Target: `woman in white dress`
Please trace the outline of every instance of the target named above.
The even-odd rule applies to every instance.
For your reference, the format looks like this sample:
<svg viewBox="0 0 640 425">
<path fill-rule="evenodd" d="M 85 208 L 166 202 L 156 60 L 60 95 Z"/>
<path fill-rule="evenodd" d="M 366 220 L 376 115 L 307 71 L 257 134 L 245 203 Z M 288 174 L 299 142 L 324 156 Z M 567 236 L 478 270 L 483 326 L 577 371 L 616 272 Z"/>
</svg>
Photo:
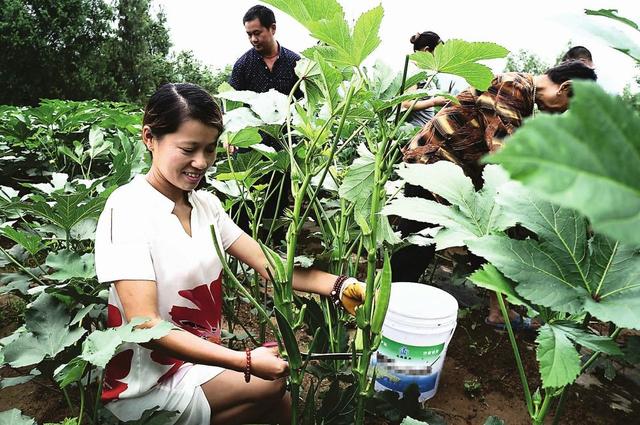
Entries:
<svg viewBox="0 0 640 425">
<path fill-rule="evenodd" d="M 163 337 L 145 344 L 125 344 L 107 365 L 102 397 L 107 407 L 122 421 L 138 419 L 145 410 L 155 408 L 179 412 L 174 418 L 175 424 L 290 423 L 290 397 L 284 388 L 289 364 L 278 356 L 277 348 L 260 347 L 250 351 L 233 351 L 219 344 L 222 297 L 222 264 L 215 251 L 209 226 L 214 225 L 222 248 L 267 278 L 266 259 L 257 242 L 235 225 L 214 195 L 196 188 L 215 159 L 217 141 L 222 129 L 222 113 L 207 91 L 191 84 L 169 84 L 162 87 L 150 98 L 144 112 L 142 140 L 153 157 L 149 174 L 138 176 L 112 193 L 99 220 L 96 236 L 96 270 L 100 282 L 111 282 L 108 309 L 108 327 L 124 326 L 135 317 L 151 318 L 139 327 L 148 328 L 165 319 L 177 327 Z M 364 285 L 354 279 L 313 270 L 295 270 L 293 281 L 294 289 L 332 297 L 351 312 L 364 301 Z"/>
</svg>

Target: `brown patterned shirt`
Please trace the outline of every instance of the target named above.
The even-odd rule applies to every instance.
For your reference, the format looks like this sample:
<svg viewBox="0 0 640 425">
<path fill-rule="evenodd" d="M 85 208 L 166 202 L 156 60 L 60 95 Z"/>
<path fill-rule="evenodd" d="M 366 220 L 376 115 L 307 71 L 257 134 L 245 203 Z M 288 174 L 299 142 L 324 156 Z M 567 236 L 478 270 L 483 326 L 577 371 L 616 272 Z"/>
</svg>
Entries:
<svg viewBox="0 0 640 425">
<path fill-rule="evenodd" d="M 523 118 L 532 115 L 534 104 L 534 83 L 532 74 L 518 73 L 505 73 L 496 76 L 488 89 L 483 92 L 470 87 L 458 95 L 459 105 L 450 103 L 439 111 L 433 119 L 428 123 L 423 128 L 403 150 L 404 162 L 429 164 L 442 160 L 448 160 L 461 166 L 476 185 L 480 184 L 481 166 L 478 161 L 484 154 L 494 151 L 502 145 L 502 139 L 511 134 L 521 125 Z"/>
</svg>

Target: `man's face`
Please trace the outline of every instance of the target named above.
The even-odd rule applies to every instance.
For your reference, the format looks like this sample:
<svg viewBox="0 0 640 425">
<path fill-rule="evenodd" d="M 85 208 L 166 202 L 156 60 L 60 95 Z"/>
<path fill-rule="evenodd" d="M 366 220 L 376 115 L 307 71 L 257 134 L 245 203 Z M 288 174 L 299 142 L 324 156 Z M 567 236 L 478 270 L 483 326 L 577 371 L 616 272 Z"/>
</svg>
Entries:
<svg viewBox="0 0 640 425">
<path fill-rule="evenodd" d="M 261 25 L 260 21 L 258 18 L 245 22 L 244 26 L 250 42 L 257 52 L 261 53 L 264 51 L 269 49 L 273 44 L 275 31 L 275 23 L 269 29 Z"/>
</svg>

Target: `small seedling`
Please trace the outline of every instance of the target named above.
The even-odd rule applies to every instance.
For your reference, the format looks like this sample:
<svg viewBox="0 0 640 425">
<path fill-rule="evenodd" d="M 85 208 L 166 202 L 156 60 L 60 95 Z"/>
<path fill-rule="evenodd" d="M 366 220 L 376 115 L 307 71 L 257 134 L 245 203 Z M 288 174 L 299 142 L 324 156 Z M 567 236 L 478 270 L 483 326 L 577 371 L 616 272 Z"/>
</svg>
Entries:
<svg viewBox="0 0 640 425">
<path fill-rule="evenodd" d="M 472 378 L 470 379 L 465 379 L 464 384 L 464 391 L 467 396 L 468 397 L 473 399 L 481 395 L 482 388 L 482 384 L 478 378 Z"/>
</svg>

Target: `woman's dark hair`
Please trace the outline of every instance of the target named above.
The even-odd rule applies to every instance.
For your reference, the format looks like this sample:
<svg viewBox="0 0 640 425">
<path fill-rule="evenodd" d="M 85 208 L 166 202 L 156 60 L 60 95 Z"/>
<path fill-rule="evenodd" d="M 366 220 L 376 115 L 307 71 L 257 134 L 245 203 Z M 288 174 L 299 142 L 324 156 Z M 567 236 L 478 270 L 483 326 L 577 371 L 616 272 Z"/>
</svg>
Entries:
<svg viewBox="0 0 640 425">
<path fill-rule="evenodd" d="M 274 12 L 270 9 L 262 5 L 257 5 L 250 8 L 245 14 L 243 18 L 243 24 L 258 18 L 262 27 L 269 28 L 276 23 Z"/>
<path fill-rule="evenodd" d="M 216 128 L 219 132 L 223 132 L 223 122 L 221 109 L 208 92 L 197 85 L 188 83 L 170 83 L 162 86 L 151 96 L 145 108 L 143 120 L 143 125 L 148 125 L 153 136 L 160 140 L 164 135 L 176 132 L 181 124 L 190 119 L 196 120 L 208 126 Z"/>
<path fill-rule="evenodd" d="M 426 47 L 428 51 L 433 51 L 438 44 L 443 43 L 438 34 L 430 31 L 426 31 L 421 33 L 416 33 L 415 35 L 411 36 L 410 41 L 413 45 L 414 51 L 421 51 Z"/>
<path fill-rule="evenodd" d="M 562 61 L 573 60 L 578 60 L 582 59 L 592 61 L 592 56 L 590 51 L 586 47 L 582 46 L 574 46 L 569 49 L 565 54 L 562 59 Z"/>
<path fill-rule="evenodd" d="M 588 66 L 583 62 L 579 60 L 569 60 L 547 70 L 545 73 L 555 84 L 560 84 L 566 81 L 576 79 L 597 80 L 597 76 L 594 70 Z"/>
</svg>

